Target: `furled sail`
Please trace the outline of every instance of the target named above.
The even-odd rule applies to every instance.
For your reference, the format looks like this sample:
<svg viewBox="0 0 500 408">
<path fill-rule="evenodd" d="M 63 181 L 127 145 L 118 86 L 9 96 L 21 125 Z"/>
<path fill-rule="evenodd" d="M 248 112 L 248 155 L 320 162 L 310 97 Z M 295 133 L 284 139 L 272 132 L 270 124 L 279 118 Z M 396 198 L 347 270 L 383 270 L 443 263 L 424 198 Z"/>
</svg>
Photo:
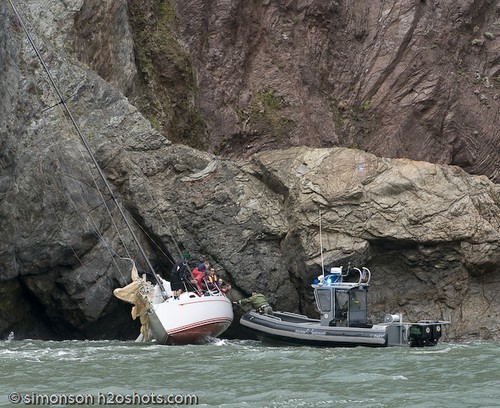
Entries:
<svg viewBox="0 0 500 408">
<path fill-rule="evenodd" d="M 151 336 L 149 329 L 149 321 L 148 310 L 151 306 L 151 305 L 148 295 L 151 291 L 149 289 L 150 283 L 146 281 L 145 277 L 140 277 L 134 263 L 131 272 L 131 276 L 132 282 L 123 288 L 118 288 L 113 291 L 114 296 L 123 301 L 133 304 L 131 312 L 132 317 L 134 320 L 139 317 L 141 325 L 140 333 L 141 332 L 143 341 L 149 341 Z"/>
</svg>

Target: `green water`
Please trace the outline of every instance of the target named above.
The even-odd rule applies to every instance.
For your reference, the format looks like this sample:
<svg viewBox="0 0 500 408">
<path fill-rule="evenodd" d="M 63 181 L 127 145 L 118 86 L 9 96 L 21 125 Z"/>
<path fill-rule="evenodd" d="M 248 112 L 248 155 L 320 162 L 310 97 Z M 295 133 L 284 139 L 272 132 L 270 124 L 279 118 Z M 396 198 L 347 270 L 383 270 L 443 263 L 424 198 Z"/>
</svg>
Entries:
<svg viewBox="0 0 500 408">
<path fill-rule="evenodd" d="M 251 341 L 215 340 L 212 344 L 193 346 L 162 346 L 113 341 L 101 342 L 72 341 L 54 342 L 25 340 L 0 342 L 0 406 L 50 405 L 56 406 L 110 406 L 122 401 L 135 406 L 187 406 L 195 404 L 204 407 L 481 407 L 498 407 L 500 396 L 500 358 L 499 343 L 441 344 L 434 348 L 417 349 L 401 348 L 371 349 L 367 348 L 333 349 L 302 347 L 274 347 Z M 186 404 L 174 404 L 185 400 Z"/>
</svg>

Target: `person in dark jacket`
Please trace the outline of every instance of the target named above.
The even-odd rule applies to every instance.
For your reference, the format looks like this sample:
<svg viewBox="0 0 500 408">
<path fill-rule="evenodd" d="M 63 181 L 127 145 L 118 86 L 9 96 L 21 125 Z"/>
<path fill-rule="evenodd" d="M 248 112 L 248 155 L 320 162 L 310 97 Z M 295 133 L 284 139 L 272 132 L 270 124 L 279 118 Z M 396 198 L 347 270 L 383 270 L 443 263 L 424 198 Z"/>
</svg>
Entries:
<svg viewBox="0 0 500 408">
<path fill-rule="evenodd" d="M 233 304 L 243 305 L 250 304 L 258 313 L 272 315 L 273 311 L 267 300 L 264 295 L 253 291 L 252 296 L 245 299 L 240 300 L 236 302 L 233 302 Z"/>
<path fill-rule="evenodd" d="M 188 268 L 188 264 L 189 254 L 184 252 L 183 258 L 176 263 L 173 267 L 171 273 L 171 277 L 170 281 L 172 290 L 177 298 L 182 293 L 185 286 L 185 282 L 190 281 L 190 276 L 191 274 Z"/>
</svg>

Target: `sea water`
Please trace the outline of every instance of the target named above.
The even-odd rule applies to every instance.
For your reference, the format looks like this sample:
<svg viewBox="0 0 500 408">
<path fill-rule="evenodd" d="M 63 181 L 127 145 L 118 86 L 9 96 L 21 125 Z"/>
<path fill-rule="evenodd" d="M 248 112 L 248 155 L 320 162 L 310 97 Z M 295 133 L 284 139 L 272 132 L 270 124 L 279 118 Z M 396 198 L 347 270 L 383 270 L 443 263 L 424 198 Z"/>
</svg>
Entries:
<svg viewBox="0 0 500 408">
<path fill-rule="evenodd" d="M 149 407 L 172 406 L 233 407 L 500 407 L 500 344 L 496 342 L 475 342 L 463 344 L 441 344 L 432 348 L 327 348 L 271 346 L 248 340 L 215 340 L 207 345 L 171 346 L 114 341 L 60 341 L 13 340 L 0 342 L 0 406 L 7 407 L 32 405 L 45 406 L 140 406 Z"/>
</svg>

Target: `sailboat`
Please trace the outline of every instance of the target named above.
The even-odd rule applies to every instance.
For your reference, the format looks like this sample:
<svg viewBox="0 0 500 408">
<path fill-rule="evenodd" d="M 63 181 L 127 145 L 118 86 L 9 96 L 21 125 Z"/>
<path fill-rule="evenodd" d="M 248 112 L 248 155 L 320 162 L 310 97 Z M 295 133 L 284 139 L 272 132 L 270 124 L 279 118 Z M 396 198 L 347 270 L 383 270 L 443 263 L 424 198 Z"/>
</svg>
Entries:
<svg viewBox="0 0 500 408">
<path fill-rule="evenodd" d="M 118 201 L 103 171 L 97 161 L 87 140 L 81 131 L 58 87 L 13 2 L 9 0 L 14 12 L 46 74 L 60 102 L 77 133 L 106 189 L 117 209 L 148 268 L 153 282 L 148 281 L 145 274 L 140 277 L 134 260 L 127 258 L 131 263 L 131 283 L 123 288 L 114 289 L 115 296 L 132 304 L 132 319 L 140 318 L 141 326 L 139 341 L 155 341 L 162 344 L 183 344 L 203 342 L 212 337 L 217 337 L 227 329 L 233 320 L 233 311 L 231 302 L 220 288 L 200 292 L 188 287 L 180 296 L 175 296 L 168 281 L 164 280 L 156 273 L 130 223 L 121 205 Z"/>
<path fill-rule="evenodd" d="M 187 344 L 204 342 L 209 339 L 220 335 L 228 328 L 233 319 L 233 311 L 231 303 L 222 290 L 207 290 L 202 293 L 192 288 L 176 297 L 172 291 L 169 282 L 158 276 L 159 282 L 153 286 L 144 276 L 140 277 L 134 263 L 131 273 L 132 282 L 124 288 L 116 288 L 113 293 L 118 298 L 134 305 L 132 309 L 132 316 L 135 320 L 139 316 L 141 324 L 141 332 L 136 341 L 149 341 L 153 339 L 157 342 L 163 344 Z"/>
</svg>

